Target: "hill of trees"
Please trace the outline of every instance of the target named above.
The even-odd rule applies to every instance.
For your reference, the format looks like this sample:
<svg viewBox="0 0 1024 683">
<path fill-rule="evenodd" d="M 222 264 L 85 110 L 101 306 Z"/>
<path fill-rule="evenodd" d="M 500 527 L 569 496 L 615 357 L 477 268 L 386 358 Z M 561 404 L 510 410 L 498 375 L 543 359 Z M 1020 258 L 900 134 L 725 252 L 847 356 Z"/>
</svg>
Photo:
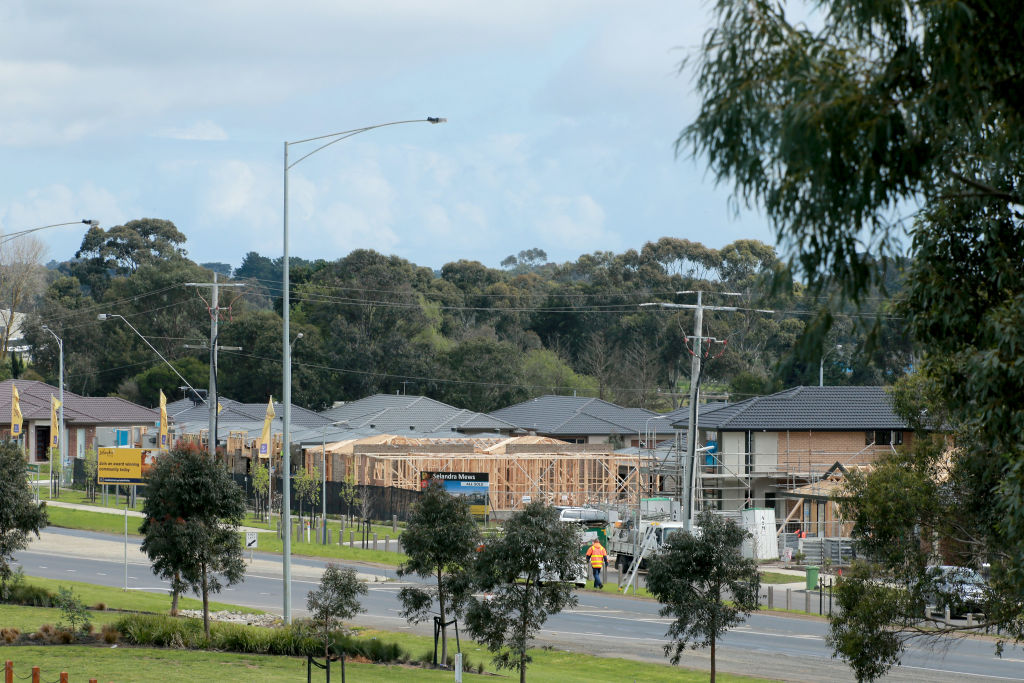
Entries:
<svg viewBox="0 0 1024 683">
<path fill-rule="evenodd" d="M 359 249 L 336 261 L 292 259 L 292 334 L 303 333 L 293 348 L 294 402 L 314 409 L 380 392 L 421 394 L 481 412 L 546 393 L 594 395 L 620 404 L 666 410 L 678 406 L 688 387 L 693 312 L 638 306 L 648 302 L 693 302 L 679 291 L 703 290 L 705 303 L 738 307 L 736 312 L 705 312 L 705 333 L 721 341 L 713 347 L 701 386 L 736 400 L 798 384 L 817 384 L 821 354 L 827 384 L 889 384 L 912 365 L 912 352 L 899 319 L 889 316 L 889 299 L 879 296 L 867 312 L 833 312 L 833 329 L 812 348 L 802 341 L 809 324 L 827 308 L 827 300 L 807 297 L 769 245 L 742 239 L 717 250 L 688 240 L 666 237 L 625 253 L 596 252 L 562 264 L 549 263 L 541 249 L 528 249 L 504 259 L 499 269 L 466 260 L 445 264 L 438 272 L 397 257 Z M 44 324 L 64 339 L 68 389 L 87 395 L 117 395 L 152 406 L 161 387 L 168 396 L 179 396 L 180 380 L 119 320 L 98 321 L 98 313 L 124 315 L 195 386 L 207 385 L 208 353 L 185 350 L 184 343 L 200 344 L 209 339 L 208 289 L 184 286 L 230 272 L 228 263 L 195 264 L 187 256 L 185 235 L 167 220 L 141 219 L 108 229 L 92 228 L 73 259 L 52 265 L 33 303 L 25 334 L 34 349 L 30 372 L 54 382 L 57 372 L 57 349 Z M 262 401 L 281 394 L 281 261 L 250 252 L 231 275 L 247 287 L 221 290 L 220 345 L 243 347 L 239 352 L 220 352 L 220 393 L 242 401 Z M 881 321 L 881 334 L 868 339 L 864 318 Z M 890 292 L 899 291 L 898 269 L 890 266 Z M 752 310 L 773 308 L 771 316 Z"/>
</svg>

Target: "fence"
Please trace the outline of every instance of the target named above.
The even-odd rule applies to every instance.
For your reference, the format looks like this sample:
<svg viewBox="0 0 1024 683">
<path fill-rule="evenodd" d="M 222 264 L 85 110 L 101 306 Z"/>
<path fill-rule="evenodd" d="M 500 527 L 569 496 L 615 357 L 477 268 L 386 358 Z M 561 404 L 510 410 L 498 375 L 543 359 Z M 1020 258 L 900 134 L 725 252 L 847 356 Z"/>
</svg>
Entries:
<svg viewBox="0 0 1024 683">
<path fill-rule="evenodd" d="M 418 491 L 389 487 L 368 485 L 355 487 L 355 495 L 362 502 L 351 505 L 342 500 L 341 493 L 347 489 L 344 482 L 326 481 L 326 493 L 327 513 L 331 515 L 348 514 L 380 520 L 391 520 L 393 516 L 402 521 L 408 521 L 412 505 L 417 502 L 422 494 Z M 231 474 L 233 480 L 243 489 L 247 501 L 253 501 L 255 497 L 251 475 L 239 474 Z M 297 513 L 301 508 L 304 513 L 309 513 L 311 509 L 310 503 L 299 501 L 295 486 L 295 478 L 291 477 L 290 507 L 292 512 Z M 281 477 L 274 477 L 273 484 L 275 506 L 279 505 L 279 497 L 283 490 Z M 323 508 L 323 499 L 312 506 L 313 511 L 319 513 Z M 323 495 L 322 484 L 318 488 L 318 494 Z"/>
<path fill-rule="evenodd" d="M 15 675 L 14 670 L 14 665 L 12 661 L 6 660 L 4 667 L 4 683 L 13 683 L 17 680 L 27 680 L 31 679 L 31 683 L 68 683 L 68 672 L 60 672 L 59 678 L 51 682 L 42 678 L 40 667 L 35 666 L 31 668 L 31 673 L 24 676 Z M 97 683 L 97 678 L 91 678 L 88 683 Z"/>
</svg>

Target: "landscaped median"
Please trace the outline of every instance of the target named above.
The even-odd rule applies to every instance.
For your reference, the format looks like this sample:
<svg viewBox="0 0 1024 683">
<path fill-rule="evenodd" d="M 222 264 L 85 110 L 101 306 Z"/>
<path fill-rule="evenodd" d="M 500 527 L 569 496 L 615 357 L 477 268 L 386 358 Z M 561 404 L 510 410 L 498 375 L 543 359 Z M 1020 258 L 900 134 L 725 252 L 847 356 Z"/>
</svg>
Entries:
<svg viewBox="0 0 1024 683">
<path fill-rule="evenodd" d="M 102 604 L 106 609 L 88 611 L 93 627 L 68 636 L 61 609 L 0 604 L 0 625 L 7 629 L 0 641 L 0 661 L 13 661 L 16 676 L 25 677 L 34 665 L 40 667 L 43 680 L 54 680 L 65 670 L 73 681 L 94 678 L 106 681 L 184 681 L 235 678 L 239 680 L 284 681 L 302 680 L 306 666 L 305 653 L 322 657 L 323 641 L 313 637 L 302 622 L 273 628 L 214 622 L 209 640 L 204 636 L 201 619 L 167 617 L 170 597 L 78 583 L 25 577 L 22 584 L 47 592 L 55 586 L 71 587 L 85 604 Z M 453 673 L 423 667 L 433 654 L 433 639 L 408 633 L 394 633 L 359 628 L 331 635 L 338 650 L 346 652 L 346 669 L 352 680 L 395 681 L 405 680 L 450 681 Z M 530 680 L 567 682 L 603 680 L 704 681 L 707 674 L 664 665 L 590 656 L 541 648 L 531 650 Z M 488 651 L 471 641 L 463 640 L 464 666 L 469 670 L 495 674 Z M 719 675 L 722 681 L 757 681 L 761 679 Z M 198 601 L 182 598 L 182 608 L 194 608 Z M 155 609 L 165 614 L 115 611 Z M 464 680 L 484 680 L 484 676 L 466 673 Z M 245 610 L 214 603 L 211 609 Z"/>
</svg>

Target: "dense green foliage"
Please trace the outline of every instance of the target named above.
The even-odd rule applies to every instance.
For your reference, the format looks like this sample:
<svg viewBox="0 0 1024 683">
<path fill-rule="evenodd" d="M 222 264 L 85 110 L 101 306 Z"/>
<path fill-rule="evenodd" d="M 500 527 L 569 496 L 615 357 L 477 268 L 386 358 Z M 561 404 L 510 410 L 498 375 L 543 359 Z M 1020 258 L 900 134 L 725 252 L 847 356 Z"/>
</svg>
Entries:
<svg viewBox="0 0 1024 683">
<path fill-rule="evenodd" d="M 415 575 L 433 581 L 433 585 L 414 585 L 403 587 L 397 595 L 402 604 L 402 616 L 415 624 L 434 616 L 434 603 L 441 626 L 441 662 L 447 661 L 447 632 L 449 617 L 453 620 L 460 618 L 473 588 L 469 575 L 480 538 L 479 530 L 464 499 L 448 494 L 439 482 L 430 484 L 415 506 L 401 538 L 403 550 L 408 558 L 397 570 L 398 576 Z"/>
<path fill-rule="evenodd" d="M 671 546 L 651 558 L 647 581 L 647 589 L 662 605 L 659 615 L 673 618 L 666 635 L 672 640 L 664 648 L 672 663 L 677 664 L 687 645 L 692 644 L 693 648 L 711 646 L 710 680 L 714 683 L 716 674 L 716 642 L 727 630 L 740 624 L 746 614 L 758 609 L 760 578 L 756 561 L 742 556 L 741 545 L 748 533 L 731 520 L 723 518 L 709 511 L 703 511 L 696 520 L 700 534 L 678 532 L 671 537 Z"/>
<path fill-rule="evenodd" d="M 155 573 L 170 580 L 175 595 L 187 587 L 199 592 L 203 600 L 204 626 L 209 637 L 209 593 L 218 593 L 223 585 L 234 585 L 243 579 L 245 571 L 241 540 L 237 530 L 245 515 L 244 495 L 222 466 L 194 448 L 178 448 L 161 457 L 147 479 L 147 495 L 144 507 L 145 518 L 140 530 L 144 537 L 141 548 L 151 559 Z"/>
<path fill-rule="evenodd" d="M 41 529 L 47 527 L 48 519 L 44 502 L 36 503 L 34 495 L 28 483 L 26 459 L 22 450 L 14 441 L 4 440 L 0 445 L 0 592 L 12 575 L 11 562 L 14 553 L 27 547 L 32 533 L 38 537 Z"/>
<path fill-rule="evenodd" d="M 470 597 L 465 621 L 470 635 L 493 653 L 496 667 L 519 671 L 521 683 L 525 683 L 527 666 L 531 659 L 527 652 L 529 643 L 550 616 L 578 604 L 571 584 L 551 577 L 575 577 L 580 568 L 580 542 L 577 529 L 573 525 L 559 523 L 559 510 L 534 501 L 513 514 L 504 525 L 500 536 L 489 540 L 477 556 L 473 572 L 474 585 L 483 595 Z"/>
<path fill-rule="evenodd" d="M 379 392 L 424 394 L 464 408 L 486 411 L 546 393 L 598 396 L 624 405 L 663 409 L 676 408 L 688 385 L 689 358 L 684 337 L 693 330 L 691 313 L 638 307 L 649 301 L 683 301 L 674 292 L 702 288 L 707 302 L 778 310 L 771 317 L 749 311 L 705 314 L 706 330 L 729 344 L 705 369 L 705 385 L 739 399 L 817 380 L 818 353 L 824 353 L 827 383 L 885 383 L 903 374 L 910 363 L 910 349 L 897 321 L 889 321 L 881 344 L 867 349 L 865 333 L 855 317 L 838 314 L 834 331 L 808 359 L 794 356 L 792 350 L 819 303 L 788 278 L 772 246 L 744 239 L 717 249 L 669 236 L 623 253 L 597 252 L 563 264 L 547 263 L 542 249 L 527 249 L 498 269 L 470 261 L 447 263 L 437 272 L 396 257 L 360 249 L 334 261 L 292 259 L 292 334 L 304 334 L 293 346 L 293 401 L 313 409 Z M 183 284 L 212 281 L 213 273 L 187 259 L 184 234 L 168 221 L 145 219 L 87 233 L 77 258 L 57 266 L 24 328 L 33 348 L 34 370 L 51 379 L 57 376 L 57 346 L 40 325 L 45 323 L 65 340 L 68 389 L 87 395 L 115 395 L 155 407 L 160 388 L 170 400 L 181 397 L 180 380 L 120 319 L 96 319 L 98 312 L 124 315 L 195 386 L 205 386 L 209 370 L 206 352 L 185 350 L 184 343 L 202 345 L 209 335 L 208 291 Z M 220 344 L 243 349 L 219 354 L 220 393 L 240 401 L 259 402 L 281 393 L 281 262 L 250 252 L 233 276 L 248 286 L 221 292 Z M 741 299 L 715 297 L 721 291 L 741 292 Z M 784 285 L 775 291 L 770 282 L 777 277 Z"/>
<path fill-rule="evenodd" d="M 921 599 L 935 581 L 928 564 L 991 565 L 985 619 L 1011 638 L 1022 638 L 1020 602 L 1024 586 L 1024 347 L 1018 342 L 1024 323 L 1024 165 L 1024 97 L 1018 83 L 1024 70 L 1024 16 L 990 0 L 867 2 L 863 0 L 829 0 L 818 4 L 814 24 L 796 21 L 787 6 L 762 0 L 718 0 L 716 26 L 706 36 L 696 60 L 697 87 L 704 99 L 697 119 L 684 130 L 677 144 L 707 157 L 716 178 L 732 183 L 738 199 L 764 208 L 812 295 L 835 293 L 864 307 L 880 292 L 894 293 L 891 271 L 880 267 L 905 254 L 899 240 L 908 234 L 912 242 L 895 311 L 921 354 L 913 361 L 918 374 L 900 393 L 903 414 L 924 429 L 948 431 L 950 442 L 922 439 L 918 450 L 886 461 L 870 477 L 851 480 L 849 511 L 856 521 L 855 534 L 875 562 L 839 590 L 848 606 L 882 604 L 883 582 L 907 595 L 883 610 L 855 609 L 833 625 L 833 644 L 863 680 L 878 677 L 899 658 L 903 641 L 921 618 Z M 823 338 L 830 319 L 824 315 L 810 340 Z M 878 635 L 886 622 L 900 632 Z M 886 320 L 874 329 L 884 334 Z"/>
</svg>

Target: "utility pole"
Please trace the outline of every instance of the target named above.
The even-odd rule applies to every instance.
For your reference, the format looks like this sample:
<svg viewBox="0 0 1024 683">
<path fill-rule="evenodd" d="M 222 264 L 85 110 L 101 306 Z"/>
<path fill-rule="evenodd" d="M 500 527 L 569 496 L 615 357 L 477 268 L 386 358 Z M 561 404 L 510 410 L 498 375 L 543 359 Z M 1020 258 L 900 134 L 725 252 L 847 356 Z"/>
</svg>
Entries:
<svg viewBox="0 0 1024 683">
<path fill-rule="evenodd" d="M 209 308 L 211 321 L 211 326 L 209 347 L 210 359 L 209 395 L 208 406 L 209 410 L 208 449 L 211 458 L 216 456 L 218 400 L 217 395 L 217 353 L 219 349 L 240 351 L 242 347 L 228 347 L 218 346 L 217 342 L 219 334 L 218 325 L 220 313 L 219 302 L 219 287 L 243 287 L 243 283 L 218 283 L 218 274 L 213 272 L 213 283 L 186 283 L 186 286 L 211 287 L 211 303 Z M 201 345 L 186 345 L 185 348 L 196 349 L 203 349 L 208 347 Z"/>
<path fill-rule="evenodd" d="M 694 332 L 692 337 L 693 349 L 691 365 L 691 375 L 689 415 L 686 444 L 686 453 L 682 464 L 677 459 L 676 468 L 677 491 L 681 506 L 682 520 L 688 529 L 692 529 L 695 512 L 696 487 L 698 482 L 696 457 L 699 420 L 698 406 L 699 390 L 702 368 L 701 343 L 705 338 L 711 343 L 715 338 L 703 337 L 703 310 L 728 311 L 752 310 L 735 307 L 713 306 L 705 306 L 702 301 L 702 290 L 693 290 L 676 292 L 676 294 L 697 294 L 697 304 L 648 303 L 639 304 L 643 307 L 655 306 L 668 309 L 687 309 L 694 310 Z M 715 292 L 727 296 L 742 296 L 738 292 Z M 767 313 L 775 313 L 771 310 L 753 309 L 754 312 Z M 681 480 L 678 475 L 681 469 L 683 475 Z"/>
</svg>

